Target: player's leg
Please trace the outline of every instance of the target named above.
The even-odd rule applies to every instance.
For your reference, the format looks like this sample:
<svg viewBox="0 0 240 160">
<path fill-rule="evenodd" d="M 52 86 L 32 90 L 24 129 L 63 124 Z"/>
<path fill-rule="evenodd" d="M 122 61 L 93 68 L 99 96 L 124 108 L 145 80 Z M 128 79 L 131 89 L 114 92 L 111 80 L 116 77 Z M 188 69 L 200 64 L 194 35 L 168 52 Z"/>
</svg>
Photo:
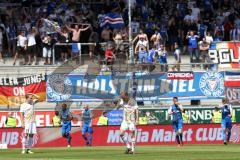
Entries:
<svg viewBox="0 0 240 160">
<path fill-rule="evenodd" d="M 67 139 L 67 133 L 66 135 L 67 131 L 67 125 L 68 124 L 64 123 L 63 122 L 61 130 L 62 134 L 62 137 Z"/>
<path fill-rule="evenodd" d="M 176 135 L 176 140 L 178 144 L 179 147 L 180 145 L 180 139 L 179 135 L 178 130 L 177 122 L 173 121 L 175 122 L 172 122 L 172 124 L 174 131 Z"/>
<path fill-rule="evenodd" d="M 25 123 L 24 129 L 24 133 L 22 139 L 22 154 L 28 153 L 26 151 L 26 150 L 28 147 L 28 139 L 27 141 L 28 137 L 29 129 L 29 124 L 27 123 Z"/>
<path fill-rule="evenodd" d="M 127 149 L 125 153 L 129 153 L 129 152 L 131 149 L 131 147 L 128 141 L 128 137 L 125 136 L 125 133 L 128 128 L 128 126 L 126 122 L 122 122 L 120 129 L 120 136 L 125 145 L 126 145 Z"/>
<path fill-rule="evenodd" d="M 71 122 L 69 122 L 66 127 L 66 136 L 68 144 L 68 147 L 72 146 L 71 145 L 71 139 L 72 139 L 70 134 L 71 130 Z"/>
<path fill-rule="evenodd" d="M 33 138 L 34 134 L 28 134 L 28 147 L 26 152 L 29 154 L 33 154 L 33 152 L 31 150 L 33 143 Z"/>
<path fill-rule="evenodd" d="M 222 128 L 222 135 L 225 146 L 227 144 L 226 135 L 226 122 L 223 118 L 222 120 L 221 126 Z"/>
<path fill-rule="evenodd" d="M 178 131 L 180 143 L 181 146 L 183 146 L 183 133 L 182 129 L 183 125 L 183 120 L 179 120 L 178 123 Z"/>
<path fill-rule="evenodd" d="M 24 133 L 22 139 L 22 154 L 25 154 L 26 153 L 27 143 L 27 139 L 28 135 L 24 130 Z"/>
<path fill-rule="evenodd" d="M 130 133 L 131 139 L 131 153 L 134 153 L 135 151 L 136 137 L 136 128 L 134 124 L 135 123 L 131 123 L 129 126 Z"/>
<path fill-rule="evenodd" d="M 88 131 L 89 135 L 88 138 L 88 142 L 89 144 L 87 145 L 91 146 L 92 144 L 92 139 L 93 131 L 92 127 L 88 127 Z"/>
<path fill-rule="evenodd" d="M 88 145 L 89 144 L 88 140 L 87 135 L 86 135 L 88 130 L 88 126 L 84 123 L 82 129 L 82 136 L 85 141 L 85 144 Z"/>
<path fill-rule="evenodd" d="M 28 140 L 28 146 L 27 153 L 32 154 L 34 153 L 31 151 L 31 149 L 33 145 L 33 138 L 34 134 L 38 133 L 36 131 L 36 124 L 34 123 L 30 123 L 29 129 Z"/>
<path fill-rule="evenodd" d="M 231 118 L 227 124 L 226 128 L 227 128 L 228 135 L 227 138 L 227 142 L 229 143 L 231 135 L 232 124 L 231 120 Z"/>
</svg>

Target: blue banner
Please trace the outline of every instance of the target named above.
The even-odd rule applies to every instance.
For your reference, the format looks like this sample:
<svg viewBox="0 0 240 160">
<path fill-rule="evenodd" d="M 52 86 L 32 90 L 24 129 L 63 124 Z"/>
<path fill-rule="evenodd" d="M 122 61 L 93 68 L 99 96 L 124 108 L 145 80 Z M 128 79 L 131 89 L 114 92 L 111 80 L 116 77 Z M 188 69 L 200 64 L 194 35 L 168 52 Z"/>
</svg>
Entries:
<svg viewBox="0 0 240 160">
<path fill-rule="evenodd" d="M 127 91 L 135 96 L 137 101 L 153 101 L 172 100 L 172 97 L 177 96 L 181 99 L 189 99 L 194 100 L 205 99 L 214 98 L 212 99 L 221 98 L 224 96 L 224 74 L 221 72 L 194 72 L 194 79 L 187 80 L 181 79 L 167 79 L 167 73 L 151 74 L 134 74 L 130 73 L 125 75 L 98 75 L 94 76 L 78 75 L 68 75 L 54 74 L 48 76 L 47 87 L 47 101 L 55 102 L 64 101 L 111 101 L 119 96 L 121 91 Z"/>
<path fill-rule="evenodd" d="M 108 125 L 120 125 L 122 121 L 123 115 L 123 110 L 112 110 L 108 112 L 108 117 L 107 115 L 108 119 Z"/>
</svg>

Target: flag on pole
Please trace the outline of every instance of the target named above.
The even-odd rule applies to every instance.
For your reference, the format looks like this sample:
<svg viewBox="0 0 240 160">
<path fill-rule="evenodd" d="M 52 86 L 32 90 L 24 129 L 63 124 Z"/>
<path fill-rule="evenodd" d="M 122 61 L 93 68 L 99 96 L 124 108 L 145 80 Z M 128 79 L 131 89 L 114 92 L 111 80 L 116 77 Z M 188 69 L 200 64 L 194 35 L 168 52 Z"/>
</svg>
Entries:
<svg viewBox="0 0 240 160">
<path fill-rule="evenodd" d="M 124 26 L 124 22 L 122 16 L 118 13 L 108 13 L 106 14 L 100 15 L 99 17 L 99 21 L 100 27 L 104 27 L 107 26 L 111 28 L 120 28 Z"/>
</svg>

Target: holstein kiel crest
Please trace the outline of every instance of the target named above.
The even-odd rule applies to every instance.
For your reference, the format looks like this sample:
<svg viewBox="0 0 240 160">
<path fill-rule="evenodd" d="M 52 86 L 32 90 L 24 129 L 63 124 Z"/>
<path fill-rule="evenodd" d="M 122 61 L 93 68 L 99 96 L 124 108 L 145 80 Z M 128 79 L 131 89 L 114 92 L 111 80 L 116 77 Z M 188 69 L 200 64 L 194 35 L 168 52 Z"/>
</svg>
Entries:
<svg viewBox="0 0 240 160">
<path fill-rule="evenodd" d="M 224 92 L 224 81 L 223 74 L 219 72 L 205 72 L 200 79 L 199 86 L 201 91 L 205 96 L 210 97 L 219 97 L 223 96 Z"/>
<path fill-rule="evenodd" d="M 69 99 L 72 93 L 72 84 L 71 80 L 66 76 L 68 75 L 60 74 L 53 74 L 48 77 L 47 89 L 47 93 L 49 97 L 52 101 L 65 101 Z"/>
</svg>

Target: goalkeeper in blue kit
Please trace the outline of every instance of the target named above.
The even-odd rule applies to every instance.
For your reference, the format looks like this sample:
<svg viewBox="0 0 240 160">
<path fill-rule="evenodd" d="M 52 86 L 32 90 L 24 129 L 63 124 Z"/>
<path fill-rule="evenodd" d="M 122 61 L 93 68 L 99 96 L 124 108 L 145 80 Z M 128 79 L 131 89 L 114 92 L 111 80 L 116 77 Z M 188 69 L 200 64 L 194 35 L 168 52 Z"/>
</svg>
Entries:
<svg viewBox="0 0 240 160">
<path fill-rule="evenodd" d="M 224 99 L 226 98 L 222 99 L 222 106 L 219 107 L 221 107 L 222 115 L 221 128 L 222 126 L 222 135 L 225 146 L 229 141 L 231 136 L 232 122 L 231 118 L 232 116 L 232 108 L 230 104 L 228 104 L 226 99 Z"/>
</svg>

